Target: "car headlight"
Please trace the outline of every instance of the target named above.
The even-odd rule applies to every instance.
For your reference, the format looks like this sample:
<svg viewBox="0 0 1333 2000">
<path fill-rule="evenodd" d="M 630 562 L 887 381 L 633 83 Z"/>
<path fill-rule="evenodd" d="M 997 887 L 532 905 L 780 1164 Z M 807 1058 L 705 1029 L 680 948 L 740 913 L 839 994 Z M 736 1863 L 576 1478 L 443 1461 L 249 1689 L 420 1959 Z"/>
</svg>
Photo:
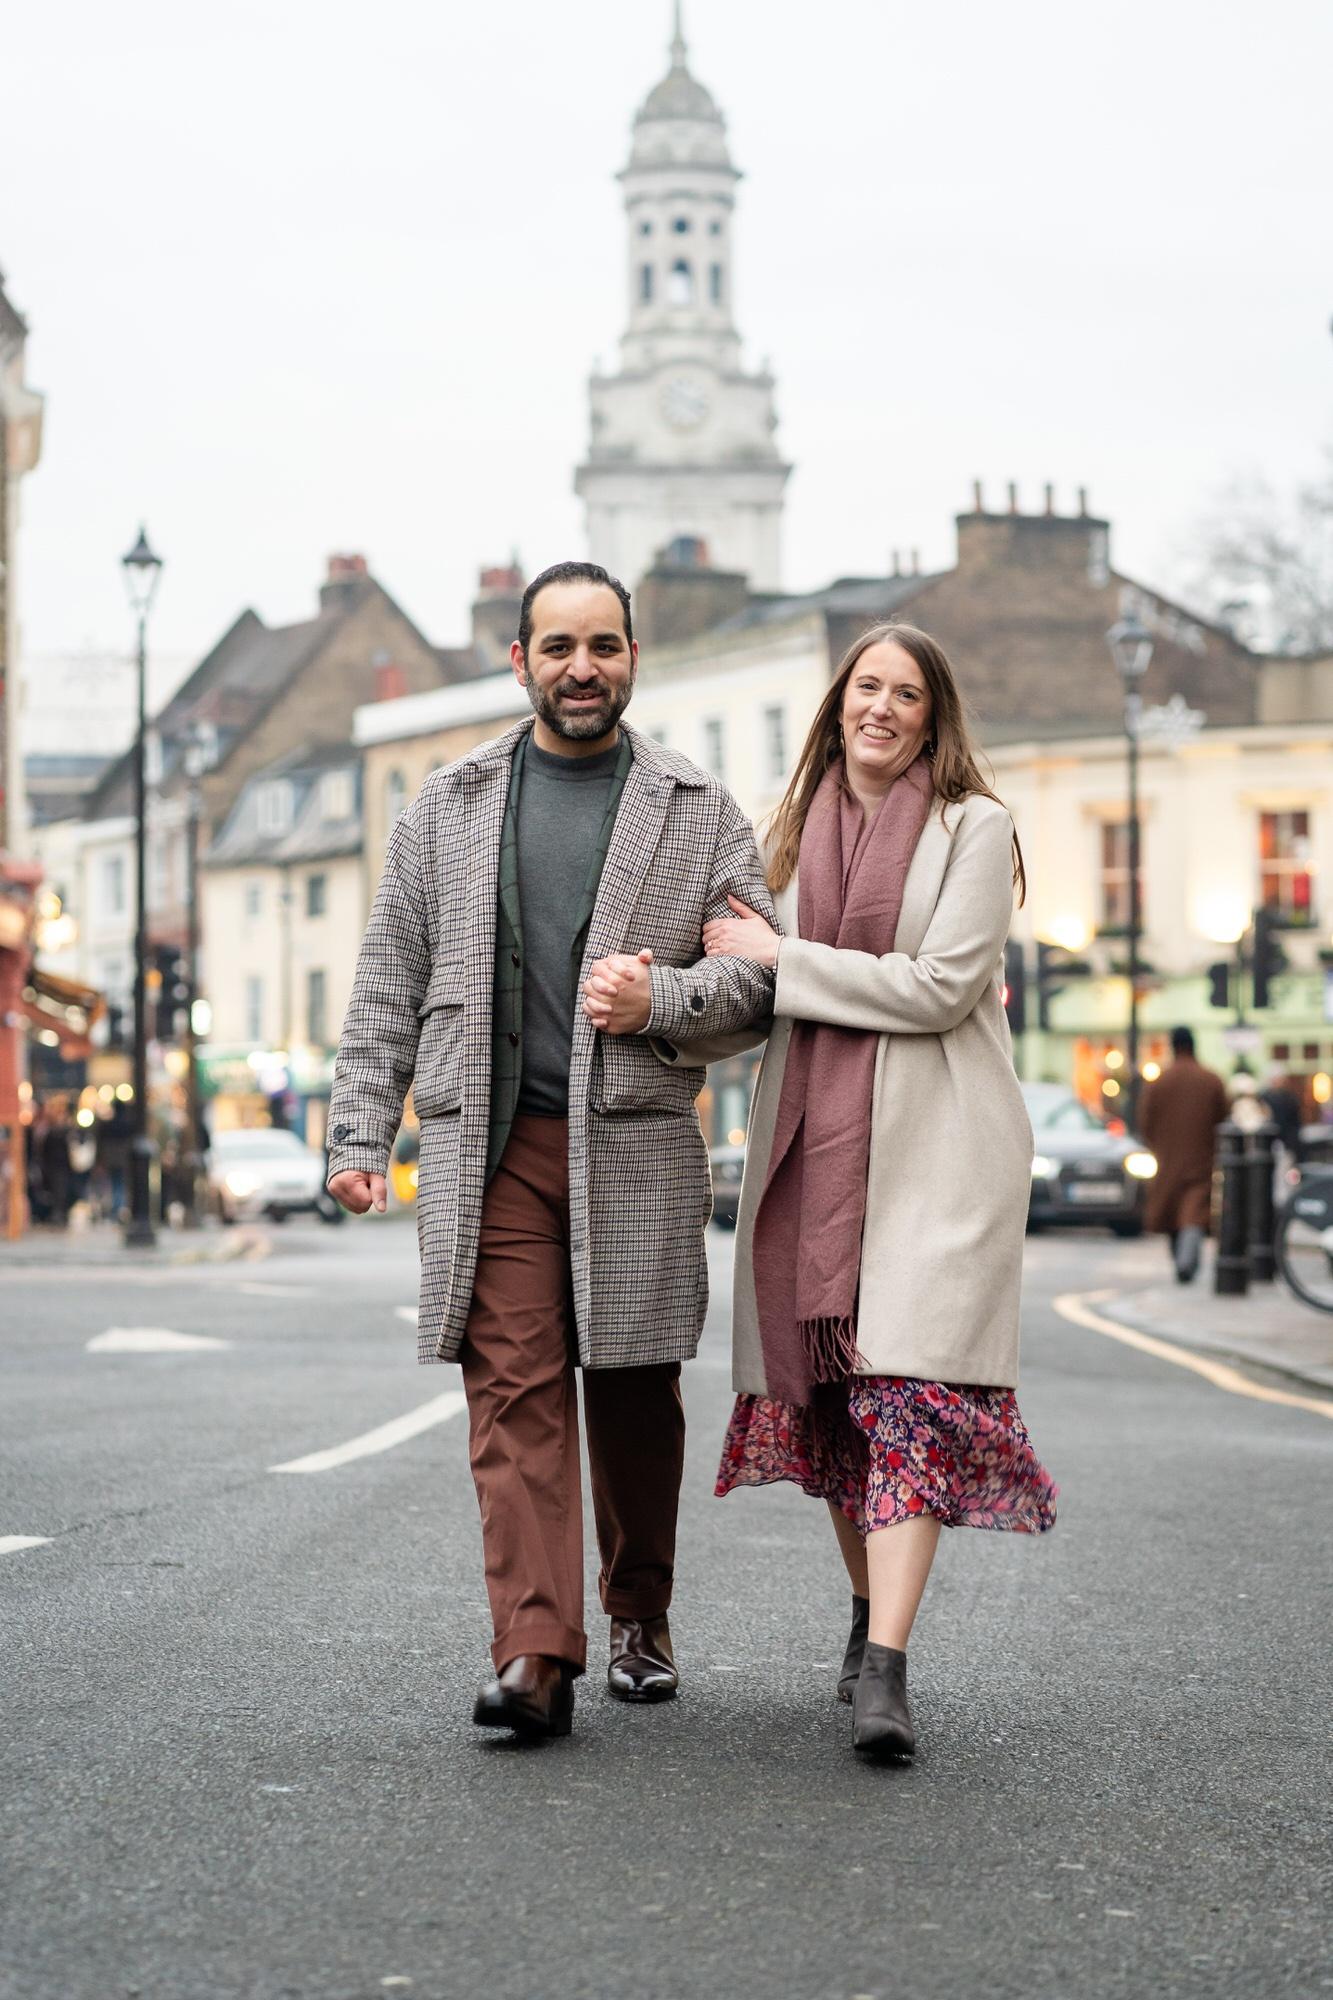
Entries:
<svg viewBox="0 0 1333 2000">
<path fill-rule="evenodd" d="M 260 1185 L 259 1179 L 250 1173 L 239 1170 L 234 1170 L 225 1175 L 224 1180 L 228 1191 L 239 1199 L 243 1199 L 256 1192 Z"/>
<path fill-rule="evenodd" d="M 1128 1154 L 1123 1162 L 1124 1170 L 1135 1179 L 1145 1180 L 1154 1177 L 1158 1170 L 1158 1163 L 1155 1155 L 1143 1150 L 1138 1150 Z"/>
<path fill-rule="evenodd" d="M 1033 1178 L 1050 1178 L 1055 1176 L 1058 1170 L 1057 1162 L 1048 1156 L 1039 1153 L 1034 1155 L 1031 1165 L 1031 1173 Z"/>
</svg>

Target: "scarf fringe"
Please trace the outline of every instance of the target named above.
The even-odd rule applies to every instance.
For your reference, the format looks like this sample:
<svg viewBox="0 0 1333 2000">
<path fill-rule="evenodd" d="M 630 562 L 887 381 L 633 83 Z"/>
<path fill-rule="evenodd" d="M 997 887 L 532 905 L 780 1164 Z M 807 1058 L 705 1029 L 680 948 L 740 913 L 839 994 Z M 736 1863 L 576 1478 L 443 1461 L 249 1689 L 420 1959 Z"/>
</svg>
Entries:
<svg viewBox="0 0 1333 2000">
<path fill-rule="evenodd" d="M 856 1320 L 845 1316 L 824 1316 L 800 1321 L 798 1327 L 802 1348 L 809 1365 L 812 1379 L 817 1382 L 841 1382 L 865 1366 L 864 1358 L 858 1350 Z"/>
</svg>

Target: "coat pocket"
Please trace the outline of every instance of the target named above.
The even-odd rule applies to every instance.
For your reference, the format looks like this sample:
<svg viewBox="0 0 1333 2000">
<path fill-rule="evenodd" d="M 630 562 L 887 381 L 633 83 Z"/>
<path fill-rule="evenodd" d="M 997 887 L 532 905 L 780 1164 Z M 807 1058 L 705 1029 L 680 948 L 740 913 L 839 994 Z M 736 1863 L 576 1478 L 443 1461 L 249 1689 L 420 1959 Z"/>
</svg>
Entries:
<svg viewBox="0 0 1333 2000">
<path fill-rule="evenodd" d="M 667 1113 L 677 1115 L 691 1114 L 705 1079 L 705 1070 L 698 1066 L 673 1067 L 661 1061 L 642 1038 L 600 1036 L 588 1103 L 599 1114 Z"/>
<path fill-rule="evenodd" d="M 460 1108 L 461 1098 L 465 968 L 462 960 L 435 964 L 426 995 L 418 1010 L 420 1029 L 412 1100 L 419 1119 L 435 1117 Z"/>
</svg>

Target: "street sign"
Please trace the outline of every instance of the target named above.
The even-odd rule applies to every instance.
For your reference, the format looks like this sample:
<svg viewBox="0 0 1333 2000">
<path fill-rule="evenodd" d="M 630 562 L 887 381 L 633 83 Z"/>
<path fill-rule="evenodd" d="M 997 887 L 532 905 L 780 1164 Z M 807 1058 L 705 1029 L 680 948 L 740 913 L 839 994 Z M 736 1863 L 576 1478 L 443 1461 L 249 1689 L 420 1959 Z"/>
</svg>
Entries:
<svg viewBox="0 0 1333 2000">
<path fill-rule="evenodd" d="M 1236 1054 L 1250 1054 L 1259 1052 L 1262 1045 L 1262 1032 L 1258 1027 L 1247 1024 L 1234 1024 L 1225 1028 L 1222 1033 L 1222 1041 L 1229 1051 Z"/>
</svg>

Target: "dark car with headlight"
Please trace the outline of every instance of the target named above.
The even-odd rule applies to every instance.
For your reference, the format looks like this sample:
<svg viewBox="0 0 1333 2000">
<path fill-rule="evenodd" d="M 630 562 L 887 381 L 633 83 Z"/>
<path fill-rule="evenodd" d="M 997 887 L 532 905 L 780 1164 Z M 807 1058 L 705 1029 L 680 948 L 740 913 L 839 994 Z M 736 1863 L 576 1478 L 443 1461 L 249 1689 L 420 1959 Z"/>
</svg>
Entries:
<svg viewBox="0 0 1333 2000">
<path fill-rule="evenodd" d="M 1142 1232 L 1146 1190 L 1157 1170 L 1156 1158 L 1131 1136 L 1114 1132 L 1066 1086 L 1050 1083 L 1025 1083 L 1021 1087 L 1033 1129 L 1035 1149 L 1032 1168 L 1028 1229 L 1060 1223 L 1109 1227 L 1116 1235 L 1135 1236 Z"/>
<path fill-rule="evenodd" d="M 724 1144 L 713 1147 L 710 1152 L 710 1168 L 713 1191 L 713 1221 L 724 1229 L 736 1228 L 745 1156 L 745 1145 Z"/>
</svg>

